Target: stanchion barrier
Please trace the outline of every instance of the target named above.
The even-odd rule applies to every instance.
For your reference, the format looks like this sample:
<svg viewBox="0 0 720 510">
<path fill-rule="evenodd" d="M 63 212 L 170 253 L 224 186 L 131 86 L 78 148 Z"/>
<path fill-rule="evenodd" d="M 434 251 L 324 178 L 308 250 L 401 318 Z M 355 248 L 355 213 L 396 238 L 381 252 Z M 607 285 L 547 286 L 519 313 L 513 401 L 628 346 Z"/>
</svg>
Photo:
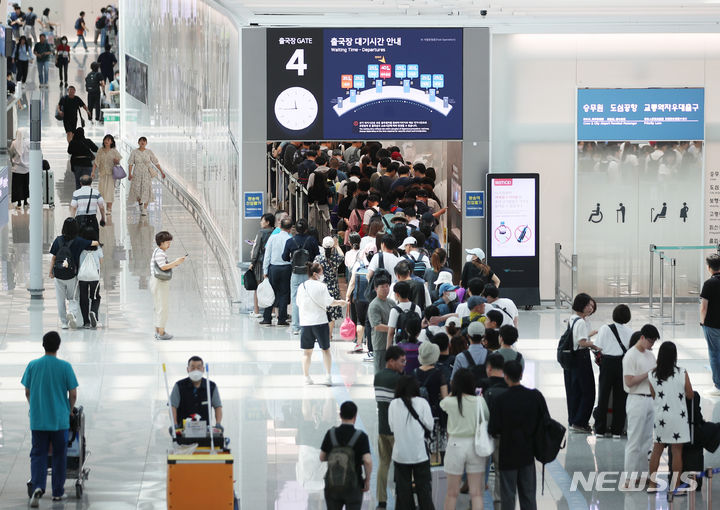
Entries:
<svg viewBox="0 0 720 510">
<path fill-rule="evenodd" d="M 670 258 L 671 272 L 671 320 L 663 323 L 669 325 L 683 325 L 684 323 L 676 320 L 676 272 L 677 258 Z"/>
<path fill-rule="evenodd" d="M 707 510 L 712 510 L 712 481 L 714 474 L 720 473 L 720 468 L 708 468 L 701 472 L 695 472 L 690 475 L 692 483 L 705 477 L 706 481 L 704 485 L 706 489 L 706 506 Z M 669 504 L 669 508 L 672 509 L 672 503 L 675 495 L 680 491 L 690 487 L 690 483 L 682 483 L 675 490 L 667 492 L 667 500 Z M 689 509 L 694 510 L 696 499 L 694 490 L 691 490 L 689 496 Z"/>
<path fill-rule="evenodd" d="M 654 293 L 654 265 L 655 245 L 650 243 L 649 248 L 650 255 L 649 268 L 649 297 L 648 308 L 651 310 L 657 306 L 653 303 Z"/>
<path fill-rule="evenodd" d="M 665 257 L 664 251 L 658 252 L 660 263 L 660 293 L 659 314 L 652 314 L 649 316 L 656 318 L 665 318 L 666 316 L 664 313 L 664 300 L 665 296 L 664 291 Z"/>
</svg>

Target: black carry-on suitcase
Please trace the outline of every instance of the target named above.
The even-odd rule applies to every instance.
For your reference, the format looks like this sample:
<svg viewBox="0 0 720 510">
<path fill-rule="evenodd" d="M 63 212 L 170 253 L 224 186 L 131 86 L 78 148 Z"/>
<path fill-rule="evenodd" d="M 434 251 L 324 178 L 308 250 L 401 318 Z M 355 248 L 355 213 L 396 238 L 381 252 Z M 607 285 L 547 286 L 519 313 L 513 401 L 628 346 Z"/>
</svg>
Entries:
<svg viewBox="0 0 720 510">
<path fill-rule="evenodd" d="M 704 472 L 704 448 L 699 434 L 697 428 L 703 421 L 700 409 L 700 395 L 695 391 L 693 400 L 686 399 L 688 414 L 688 420 L 690 428 L 690 435 L 691 439 L 689 443 L 684 444 L 682 452 L 682 472 Z M 668 446 L 668 464 L 672 467 L 672 450 Z M 703 479 L 699 478 L 697 481 L 696 491 L 701 490 Z"/>
<path fill-rule="evenodd" d="M 47 205 L 54 208 L 54 189 L 55 191 L 54 182 L 54 172 L 51 168 L 47 160 L 43 160 L 43 181 L 42 185 L 43 195 L 43 205 Z"/>
</svg>

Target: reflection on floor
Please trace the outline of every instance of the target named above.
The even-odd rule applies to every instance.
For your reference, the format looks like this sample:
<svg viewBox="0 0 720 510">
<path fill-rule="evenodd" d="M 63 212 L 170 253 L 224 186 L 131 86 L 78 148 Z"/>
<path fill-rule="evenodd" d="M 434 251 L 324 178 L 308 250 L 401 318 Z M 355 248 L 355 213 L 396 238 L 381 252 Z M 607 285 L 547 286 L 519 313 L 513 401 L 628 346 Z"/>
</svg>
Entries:
<svg viewBox="0 0 720 510">
<path fill-rule="evenodd" d="M 352 398 L 360 407 L 358 426 L 368 431 L 375 446 L 377 421 L 372 388 L 372 367 L 343 342 L 332 342 L 334 387 L 302 385 L 299 343 L 285 328 L 259 326 L 256 319 L 230 314 L 217 264 L 191 216 L 159 186 L 149 217 L 141 217 L 136 207 L 125 204 L 126 188 L 117 189 L 113 219 L 101 233 L 105 248 L 102 289 L 101 329 L 64 332 L 60 355 L 72 363 L 80 380 L 79 401 L 86 409 L 90 475 L 81 501 L 71 497 L 64 507 L 82 509 L 166 508 L 167 397 L 160 363 L 168 363 L 171 382 L 184 376 L 188 356 L 197 354 L 206 359 L 223 398 L 226 432 L 235 455 L 235 487 L 243 509 L 322 510 L 322 467 L 318 461 L 319 446 L 326 430 L 338 422 L 338 403 Z M 45 301 L 31 304 L 26 288 L 28 280 L 28 213 L 12 210 L 11 224 L 0 233 L 0 509 L 25 508 L 30 442 L 26 404 L 19 380 L 28 361 L 41 355 L 40 339 L 44 331 L 58 327 L 52 282 L 46 280 Z M 665 494 L 569 489 L 574 472 L 622 471 L 625 440 L 598 439 L 593 436 L 571 434 L 558 462 L 547 466 L 545 494 L 538 494 L 539 508 L 616 509 L 666 508 Z M 524 354 L 527 366 L 524 383 L 543 390 L 553 415 L 561 422 L 567 421 L 562 375 L 555 360 L 555 346 L 568 311 L 544 309 L 521 313 L 519 350 Z M 164 228 L 176 235 L 170 256 L 190 252 L 189 263 L 178 270 L 172 282 L 169 330 L 176 338 L 160 344 L 152 339 L 151 300 L 147 287 L 154 232 Z M 72 188 L 72 176 L 66 173 L 65 145 L 61 129 L 48 113 L 60 94 L 52 87 L 45 100 L 43 151 L 56 173 L 57 207 L 44 210 L 44 250 L 60 230 Z M 678 313 L 685 326 L 673 327 L 659 325 L 663 338 L 677 341 L 681 366 L 688 369 L 693 385 L 701 391 L 711 388 L 707 352 L 699 327 L 697 306 L 682 305 Z M 720 421 L 717 399 L 702 398 L 705 419 Z M 632 326 L 638 327 L 648 321 L 648 311 L 634 306 Z M 597 326 L 609 320 L 611 305 L 602 305 L 593 321 Z M 83 74 L 80 66 L 90 64 L 82 55 L 71 70 L 79 82 Z M 706 466 L 720 466 L 720 454 L 706 454 Z M 375 508 L 374 488 L 367 496 L 365 509 Z M 98 142 L 103 130 L 90 127 L 90 135 Z M 320 373 L 320 358 L 317 352 L 311 372 Z M 456 508 L 466 509 L 469 501 L 464 497 Z M 714 498 L 720 501 L 720 490 L 715 483 Z M 51 83 L 58 79 L 52 68 Z"/>
</svg>

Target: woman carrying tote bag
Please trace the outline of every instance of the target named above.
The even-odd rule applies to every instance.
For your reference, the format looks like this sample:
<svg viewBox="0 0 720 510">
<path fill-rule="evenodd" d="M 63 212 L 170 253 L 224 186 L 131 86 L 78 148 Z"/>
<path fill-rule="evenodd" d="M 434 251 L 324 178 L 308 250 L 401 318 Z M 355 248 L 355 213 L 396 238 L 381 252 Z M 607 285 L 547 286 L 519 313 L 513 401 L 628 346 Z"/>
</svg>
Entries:
<svg viewBox="0 0 720 510">
<path fill-rule="evenodd" d="M 463 472 L 467 473 L 472 510 L 483 510 L 484 475 L 487 457 L 492 453 L 492 449 L 478 452 L 482 447 L 486 448 L 493 443 L 486 431 L 489 414 L 484 398 L 475 395 L 475 382 L 472 372 L 467 369 L 459 369 L 452 380 L 451 395 L 440 401 L 440 406 L 448 415 L 447 427 L 448 441 L 444 462 L 447 475 L 447 489 L 444 506 L 445 510 L 455 509 Z M 485 456 L 477 455 L 484 452 Z"/>
</svg>

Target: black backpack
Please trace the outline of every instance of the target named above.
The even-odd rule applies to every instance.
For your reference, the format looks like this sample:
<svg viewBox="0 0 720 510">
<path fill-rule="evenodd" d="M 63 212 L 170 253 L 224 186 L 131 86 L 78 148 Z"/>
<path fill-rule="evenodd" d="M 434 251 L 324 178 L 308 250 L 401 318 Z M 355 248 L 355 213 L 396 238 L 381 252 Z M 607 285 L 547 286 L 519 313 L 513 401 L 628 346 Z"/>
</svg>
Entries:
<svg viewBox="0 0 720 510">
<path fill-rule="evenodd" d="M 566 428 L 560 423 L 552 418 L 546 409 L 544 416 L 539 421 L 533 440 L 534 458 L 543 464 L 542 473 L 542 492 L 544 495 L 544 474 L 545 464 L 549 463 L 555 460 L 560 450 L 565 448 L 566 443 L 565 438 Z"/>
<path fill-rule="evenodd" d="M 95 23 L 95 28 L 99 30 L 100 30 L 106 26 L 106 20 L 107 22 L 106 16 L 102 15 L 97 18 L 97 19 Z"/>
<path fill-rule="evenodd" d="M 466 360 L 468 364 L 468 369 L 472 372 L 475 383 L 476 388 L 480 387 L 482 380 L 487 377 L 485 364 L 477 364 L 474 360 L 468 349 L 462 353 Z"/>
<path fill-rule="evenodd" d="M 367 283 L 364 295 L 367 302 L 371 302 L 376 296 L 375 285 L 374 283 L 376 279 L 382 276 L 389 281 L 393 281 L 392 280 L 390 273 L 385 269 L 384 262 L 383 252 L 379 252 L 379 264 L 378 269 L 374 271 L 372 277 Z"/>
<path fill-rule="evenodd" d="M 306 239 L 302 246 L 300 246 L 294 251 L 291 256 L 291 263 L 294 273 L 305 273 L 307 270 L 307 264 L 309 260 L 310 256 L 309 251 L 305 248 L 308 239 Z M 297 247 L 297 241 L 293 240 Z"/>
<path fill-rule="evenodd" d="M 95 93 L 100 91 L 100 85 L 101 77 L 100 73 L 96 72 L 90 72 L 85 79 L 85 85 L 87 92 L 91 93 Z"/>
<path fill-rule="evenodd" d="M 398 312 L 398 316 L 395 329 L 395 333 L 394 340 L 396 344 L 408 340 L 407 329 L 407 324 L 411 321 L 415 321 L 419 323 L 423 322 L 419 313 L 420 309 L 418 305 L 411 303 L 411 307 L 407 310 L 403 310 L 398 306 L 392 307 Z"/>
<path fill-rule="evenodd" d="M 572 323 L 568 323 L 566 330 L 560 338 L 557 349 L 557 360 L 564 370 L 570 370 L 573 364 L 573 329 L 576 322 L 581 319 L 578 316 Z"/>
<path fill-rule="evenodd" d="M 337 428 L 333 427 L 329 432 L 332 447 L 327 457 L 327 461 L 328 467 L 325 478 L 325 490 L 334 495 L 341 496 L 347 495 L 351 491 L 359 488 L 359 478 L 356 466 L 354 446 L 361 436 L 362 432 L 356 429 L 350 440 L 346 445 L 342 445 L 338 442 L 336 432 Z"/>
<path fill-rule="evenodd" d="M 70 247 L 73 245 L 74 240 L 67 242 L 63 236 L 62 242 L 55 257 L 55 262 L 53 266 L 53 273 L 54 277 L 60 280 L 70 280 L 76 276 L 79 271 Z"/>
</svg>

